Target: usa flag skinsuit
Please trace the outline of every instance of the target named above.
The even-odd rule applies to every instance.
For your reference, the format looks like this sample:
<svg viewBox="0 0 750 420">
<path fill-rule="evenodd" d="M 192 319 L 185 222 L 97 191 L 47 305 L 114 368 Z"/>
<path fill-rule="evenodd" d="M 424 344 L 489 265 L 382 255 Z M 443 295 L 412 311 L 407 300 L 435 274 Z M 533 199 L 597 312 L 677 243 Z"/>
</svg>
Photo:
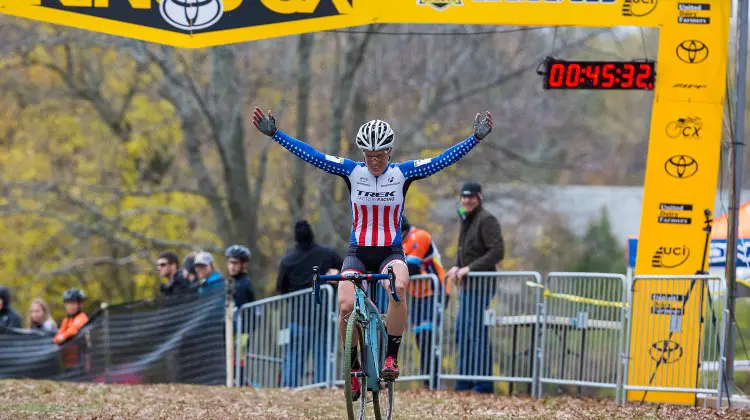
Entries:
<svg viewBox="0 0 750 420">
<path fill-rule="evenodd" d="M 411 182 L 434 174 L 458 161 L 480 142 L 472 135 L 433 158 L 407 161 L 403 163 L 390 163 L 384 172 L 378 177 L 373 176 L 363 162 L 356 162 L 348 159 L 326 155 L 303 142 L 289 136 L 278 129 L 272 138 L 295 155 L 328 173 L 340 176 L 346 181 L 349 190 L 352 216 L 352 226 L 350 238 L 350 245 L 367 246 L 389 246 L 401 244 L 400 226 L 406 192 Z"/>
</svg>

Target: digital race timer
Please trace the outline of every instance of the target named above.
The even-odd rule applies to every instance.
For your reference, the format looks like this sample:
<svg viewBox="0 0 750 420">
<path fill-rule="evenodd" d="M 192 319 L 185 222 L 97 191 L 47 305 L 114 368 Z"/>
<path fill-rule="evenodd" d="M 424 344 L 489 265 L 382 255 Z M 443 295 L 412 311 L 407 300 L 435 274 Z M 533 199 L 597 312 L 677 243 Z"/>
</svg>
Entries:
<svg viewBox="0 0 750 420">
<path fill-rule="evenodd" d="M 655 81 L 655 61 L 569 61 L 555 59 L 551 57 L 547 57 L 544 62 L 546 70 L 539 73 L 544 76 L 544 89 L 584 89 L 627 90 L 653 90 Z"/>
</svg>

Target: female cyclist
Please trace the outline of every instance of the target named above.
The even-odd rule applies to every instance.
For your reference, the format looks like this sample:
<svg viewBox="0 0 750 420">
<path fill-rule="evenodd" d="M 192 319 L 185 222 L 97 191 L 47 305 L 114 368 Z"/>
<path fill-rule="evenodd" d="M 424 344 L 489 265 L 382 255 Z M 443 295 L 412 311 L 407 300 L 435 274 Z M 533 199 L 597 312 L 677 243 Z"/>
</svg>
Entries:
<svg viewBox="0 0 750 420">
<path fill-rule="evenodd" d="M 383 273 L 392 265 L 396 279 L 396 293 L 403 298 L 409 282 L 409 275 L 401 243 L 401 224 L 405 196 L 411 182 L 434 174 L 458 161 L 491 132 L 493 123 L 491 114 L 487 112 L 485 118 L 476 113 L 473 125 L 473 132 L 469 137 L 433 158 L 409 161 L 398 164 L 390 162 L 395 136 L 389 124 L 381 120 L 373 120 L 361 125 L 356 136 L 356 145 L 363 153 L 364 162 L 356 162 L 344 158 L 327 155 L 277 129 L 275 119 L 269 109 L 268 116 L 257 106 L 253 114 L 253 123 L 258 130 L 268 136 L 298 157 L 328 173 L 340 176 L 344 179 L 350 192 L 350 202 L 353 220 L 349 247 L 341 272 Z M 391 298 L 386 315 L 388 342 L 382 377 L 386 380 L 395 380 L 399 375 L 397 359 L 400 342 L 407 319 L 407 311 L 405 299 L 395 302 Z M 346 328 L 346 320 L 354 306 L 354 286 L 349 282 L 339 282 L 338 287 L 339 327 L 343 344 Z M 343 350 L 352 352 L 352 372 L 360 369 L 356 347 Z M 354 400 L 358 399 L 360 386 L 358 377 L 352 377 L 352 388 Z M 389 293 L 391 285 L 383 282 Z"/>
</svg>

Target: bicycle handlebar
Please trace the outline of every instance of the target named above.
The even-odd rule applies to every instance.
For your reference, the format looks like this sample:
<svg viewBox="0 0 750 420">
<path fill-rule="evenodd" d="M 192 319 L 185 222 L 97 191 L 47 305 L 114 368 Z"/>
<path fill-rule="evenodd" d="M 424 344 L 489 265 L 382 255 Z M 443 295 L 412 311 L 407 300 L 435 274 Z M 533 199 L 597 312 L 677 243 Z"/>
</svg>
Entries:
<svg viewBox="0 0 750 420">
<path fill-rule="evenodd" d="M 400 299 L 396 292 L 395 285 L 395 275 L 391 266 L 387 267 L 388 273 L 386 274 L 365 274 L 354 272 L 349 272 L 341 274 L 329 275 L 320 275 L 318 272 L 318 266 L 313 266 L 313 293 L 317 304 L 321 304 L 320 287 L 320 281 L 344 281 L 359 282 L 363 280 L 371 280 L 375 281 L 390 280 L 391 288 L 391 295 L 395 302 L 399 302 Z"/>
</svg>

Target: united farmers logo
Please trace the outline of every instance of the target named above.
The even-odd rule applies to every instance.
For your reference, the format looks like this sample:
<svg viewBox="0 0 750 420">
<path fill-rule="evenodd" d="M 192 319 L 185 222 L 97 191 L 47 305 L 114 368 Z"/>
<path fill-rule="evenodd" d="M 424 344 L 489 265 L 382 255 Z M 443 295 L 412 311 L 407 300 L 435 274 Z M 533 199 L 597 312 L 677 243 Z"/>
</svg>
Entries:
<svg viewBox="0 0 750 420">
<path fill-rule="evenodd" d="M 74 21 L 81 15 L 94 17 L 151 28 L 190 34 L 242 28 L 314 18 L 334 16 L 352 13 L 352 0 L 157 0 L 118 0 L 114 1 L 48 0 L 20 0 L 41 8 L 60 10 L 71 13 L 70 20 Z"/>
</svg>

